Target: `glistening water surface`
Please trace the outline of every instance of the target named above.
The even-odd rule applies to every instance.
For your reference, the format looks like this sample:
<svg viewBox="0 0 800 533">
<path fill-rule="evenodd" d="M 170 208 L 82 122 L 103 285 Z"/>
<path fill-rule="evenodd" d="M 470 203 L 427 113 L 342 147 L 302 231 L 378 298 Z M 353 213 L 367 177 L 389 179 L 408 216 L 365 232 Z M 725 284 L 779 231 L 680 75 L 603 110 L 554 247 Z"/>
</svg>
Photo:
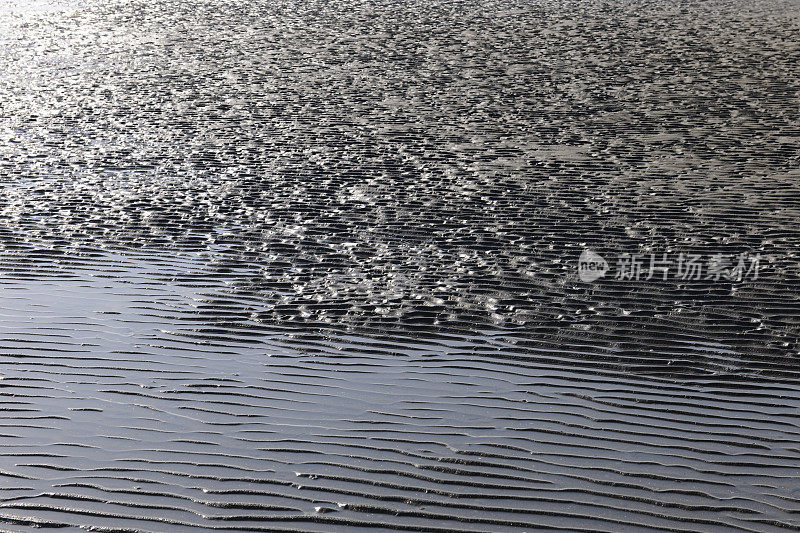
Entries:
<svg viewBox="0 0 800 533">
<path fill-rule="evenodd" d="M 15 533 L 44 526 L 105 531 L 785 531 L 800 528 L 800 26 L 797 0 L 738 2 L 325 2 L 44 0 L 0 3 L 0 525 Z M 725 276 L 578 279 L 578 256 L 589 248 L 613 263 L 622 253 L 760 257 L 759 275 Z"/>
</svg>

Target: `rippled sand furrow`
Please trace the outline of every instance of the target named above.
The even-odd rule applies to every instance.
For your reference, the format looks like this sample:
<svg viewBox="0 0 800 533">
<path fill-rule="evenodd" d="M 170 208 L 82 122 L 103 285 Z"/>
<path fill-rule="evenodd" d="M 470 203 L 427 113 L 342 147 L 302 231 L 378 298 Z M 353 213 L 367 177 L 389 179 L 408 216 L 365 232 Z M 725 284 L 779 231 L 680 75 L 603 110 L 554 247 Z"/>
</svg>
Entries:
<svg viewBox="0 0 800 533">
<path fill-rule="evenodd" d="M 16 532 L 52 527 L 67 531 L 587 531 L 785 531 L 800 528 L 800 294 L 798 130 L 798 4 L 793 0 L 659 4 L 616 2 L 365 3 L 186 1 L 39 0 L 0 7 L 0 530 Z M 658 254 L 759 254 L 762 270 L 744 279 L 613 279 L 621 253 Z M 606 258 L 612 271 L 592 284 L 577 279 L 577 257 L 587 248 Z"/>
</svg>

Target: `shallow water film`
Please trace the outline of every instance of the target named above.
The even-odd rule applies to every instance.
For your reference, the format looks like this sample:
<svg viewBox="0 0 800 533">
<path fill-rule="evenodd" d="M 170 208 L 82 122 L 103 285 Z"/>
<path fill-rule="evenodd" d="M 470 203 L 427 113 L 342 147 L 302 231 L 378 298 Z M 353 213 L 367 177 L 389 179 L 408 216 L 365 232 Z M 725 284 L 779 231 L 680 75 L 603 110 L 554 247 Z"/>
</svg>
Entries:
<svg viewBox="0 0 800 533">
<path fill-rule="evenodd" d="M 54 526 L 66 531 L 673 531 L 791 531 L 800 524 L 800 1 L 631 2 L 471 1 L 394 2 L 161 0 L 1 1 L 0 13 L 0 530 L 19 532 Z"/>
</svg>

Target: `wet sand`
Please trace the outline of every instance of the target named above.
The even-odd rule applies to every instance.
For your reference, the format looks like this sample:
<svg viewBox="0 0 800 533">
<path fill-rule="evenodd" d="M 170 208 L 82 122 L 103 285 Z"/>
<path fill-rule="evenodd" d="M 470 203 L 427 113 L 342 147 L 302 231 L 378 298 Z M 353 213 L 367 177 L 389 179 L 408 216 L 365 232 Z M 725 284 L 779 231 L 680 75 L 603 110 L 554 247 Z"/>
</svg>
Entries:
<svg viewBox="0 0 800 533">
<path fill-rule="evenodd" d="M 401 3 L 133 2 L 129 1 L 7 3 L 0 8 L 0 528 L 4 530 L 195 531 L 785 531 L 800 528 L 800 151 L 800 31 L 797 1 L 677 3 Z M 621 253 L 759 255 L 761 271 L 743 279 L 578 279 L 578 256 L 589 248 L 614 263 Z"/>
</svg>

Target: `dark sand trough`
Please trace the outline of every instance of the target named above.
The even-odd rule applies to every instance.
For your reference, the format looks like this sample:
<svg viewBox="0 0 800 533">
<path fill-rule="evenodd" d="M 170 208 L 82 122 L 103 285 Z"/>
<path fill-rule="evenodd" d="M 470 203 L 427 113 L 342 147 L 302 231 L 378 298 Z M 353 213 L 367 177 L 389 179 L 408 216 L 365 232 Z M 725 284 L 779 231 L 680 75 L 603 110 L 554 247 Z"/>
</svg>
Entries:
<svg viewBox="0 0 800 533">
<path fill-rule="evenodd" d="M 800 34 L 798 2 L 430 2 L 426 3 L 94 1 L 3 4 L 0 20 L 0 529 L 19 532 L 41 526 L 108 531 L 278 531 L 785 531 L 800 528 L 800 256 L 799 106 Z M 612 260 L 622 253 L 760 254 L 758 279 L 602 279 L 588 284 L 577 279 L 577 257 L 586 248 Z"/>
</svg>

